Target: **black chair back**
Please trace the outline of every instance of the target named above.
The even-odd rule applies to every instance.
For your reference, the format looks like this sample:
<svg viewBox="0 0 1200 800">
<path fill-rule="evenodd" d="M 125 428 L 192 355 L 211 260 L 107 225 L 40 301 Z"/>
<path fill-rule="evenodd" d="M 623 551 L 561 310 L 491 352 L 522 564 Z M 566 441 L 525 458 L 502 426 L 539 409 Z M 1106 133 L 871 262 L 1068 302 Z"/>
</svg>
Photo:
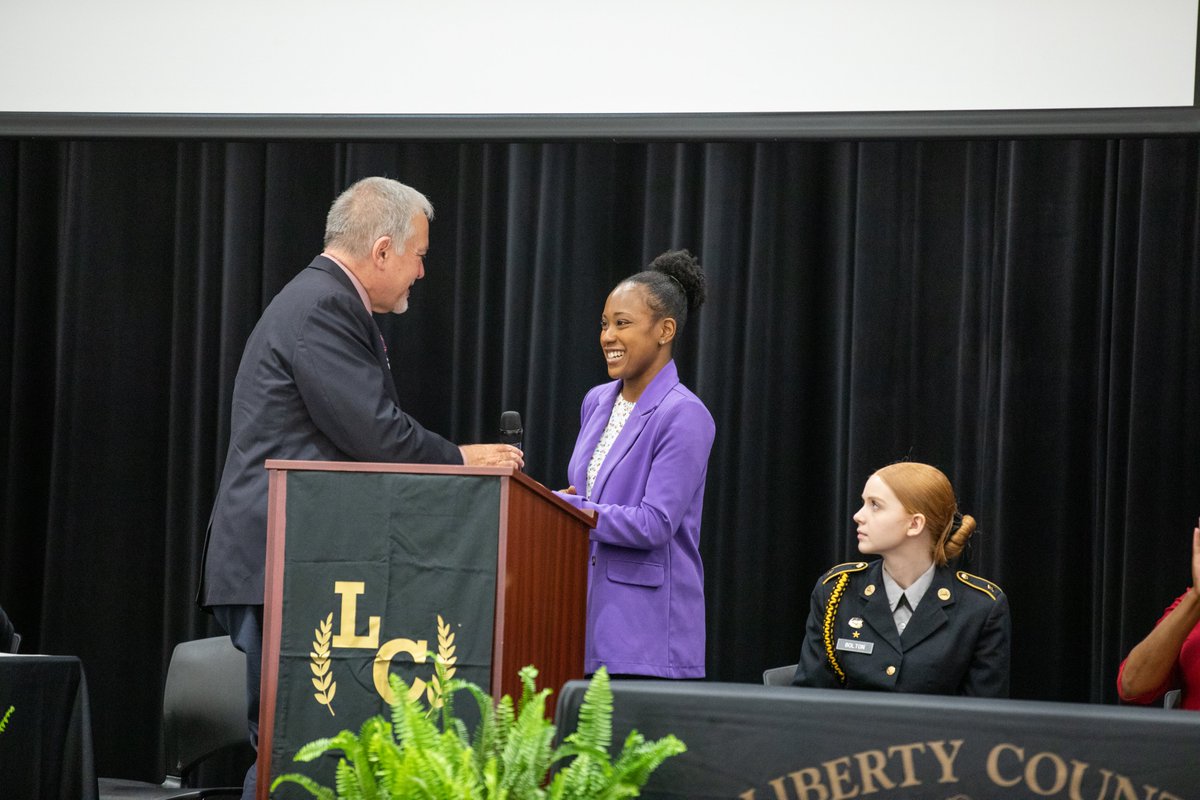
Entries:
<svg viewBox="0 0 1200 800">
<path fill-rule="evenodd" d="M 796 673 L 797 665 L 793 664 L 766 669 L 763 673 L 763 681 L 764 685 L 778 686 L 781 685 L 791 685 Z"/>
<path fill-rule="evenodd" d="M 212 762 L 201 764 L 211 757 L 216 761 L 231 748 L 249 749 L 248 744 L 245 655 L 235 649 L 228 635 L 180 643 L 173 652 L 164 689 L 162 720 L 164 763 L 160 767 L 166 778 L 159 784 L 115 778 L 99 778 L 99 800 L 197 800 L 214 797 L 240 798 L 242 786 L 205 786 L 201 788 L 180 788 L 181 784 L 191 784 L 198 774 L 199 780 L 206 783 L 204 772 Z"/>
<path fill-rule="evenodd" d="M 15 629 L 7 614 L 1 606 L 0 608 L 0 652 L 14 654 L 18 652 L 21 639 L 20 634 L 16 633 Z"/>
<path fill-rule="evenodd" d="M 248 738 L 246 708 L 246 656 L 236 649 L 227 635 L 180 643 L 173 653 L 164 692 L 163 729 L 167 774 L 175 776 L 185 775 L 198 763 L 221 749 L 239 744 Z"/>
</svg>

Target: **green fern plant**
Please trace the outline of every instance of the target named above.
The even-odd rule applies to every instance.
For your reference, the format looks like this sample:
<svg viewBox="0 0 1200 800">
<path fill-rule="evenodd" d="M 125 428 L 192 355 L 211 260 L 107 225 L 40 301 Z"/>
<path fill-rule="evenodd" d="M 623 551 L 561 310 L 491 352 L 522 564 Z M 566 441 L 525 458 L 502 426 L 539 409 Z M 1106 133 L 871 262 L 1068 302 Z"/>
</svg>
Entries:
<svg viewBox="0 0 1200 800">
<path fill-rule="evenodd" d="M 272 790 L 285 783 L 298 784 L 319 800 L 395 800 L 401 797 L 431 800 L 603 800 L 637 796 L 652 772 L 666 759 L 687 749 L 674 735 L 648 743 L 636 730 L 630 733 L 615 761 L 610 758 L 613 700 L 607 672 L 602 668 L 592 676 L 579 713 L 579 726 L 557 750 L 553 746 L 555 727 L 545 716 L 550 689 L 536 689 L 537 670 L 530 665 L 519 671 L 523 692 L 516 708 L 508 695 L 496 702 L 474 683 L 446 679 L 441 662 L 436 667 L 440 684 L 446 687 L 440 709 L 426 706 L 422 699 L 408 700 L 408 686 L 396 675 L 389 676 L 394 698 L 389 722 L 379 715 L 366 721 L 357 734 L 347 730 L 301 747 L 294 760 L 307 763 L 329 752 L 341 752 L 333 788 L 322 786 L 308 776 L 295 773 L 281 775 L 272 783 Z M 478 705 L 479 721 L 472 735 L 453 711 L 453 695 L 464 690 Z M 547 777 L 553 765 L 570 760 L 548 783 Z"/>
<path fill-rule="evenodd" d="M 15 710 L 15 706 L 10 705 L 9 707 L 0 720 L 0 733 L 3 733 L 7 726 L 10 718 Z"/>
<path fill-rule="evenodd" d="M 555 776 L 546 795 L 549 800 L 566 800 L 570 798 L 594 798 L 601 800 L 638 796 L 640 788 L 659 765 L 669 757 L 685 751 L 686 747 L 676 737 L 669 735 L 659 740 L 648 742 L 636 729 L 630 732 L 616 761 L 612 762 L 608 754 L 612 736 L 611 722 L 613 706 L 613 697 L 607 674 L 602 669 L 595 674 L 586 691 L 579 713 L 578 729 L 566 738 L 557 756 L 574 756 L 573 761 Z"/>
</svg>

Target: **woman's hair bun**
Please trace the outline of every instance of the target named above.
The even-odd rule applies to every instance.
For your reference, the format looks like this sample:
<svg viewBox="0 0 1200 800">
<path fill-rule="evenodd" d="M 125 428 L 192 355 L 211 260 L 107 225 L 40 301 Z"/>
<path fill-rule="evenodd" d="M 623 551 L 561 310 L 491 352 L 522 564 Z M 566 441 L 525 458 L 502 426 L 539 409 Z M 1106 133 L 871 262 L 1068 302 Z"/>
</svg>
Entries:
<svg viewBox="0 0 1200 800">
<path fill-rule="evenodd" d="M 648 266 L 648 270 L 662 273 L 676 281 L 683 290 L 688 310 L 692 312 L 706 301 L 706 281 L 703 269 L 696 258 L 686 249 L 666 251 L 655 258 Z"/>
</svg>

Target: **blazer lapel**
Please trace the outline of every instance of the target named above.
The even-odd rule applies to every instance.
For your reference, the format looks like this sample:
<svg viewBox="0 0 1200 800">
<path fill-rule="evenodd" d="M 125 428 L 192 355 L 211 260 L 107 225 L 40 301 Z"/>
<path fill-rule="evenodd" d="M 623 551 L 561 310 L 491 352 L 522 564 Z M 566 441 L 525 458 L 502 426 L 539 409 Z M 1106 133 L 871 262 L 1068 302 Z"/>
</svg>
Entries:
<svg viewBox="0 0 1200 800">
<path fill-rule="evenodd" d="M 865 585 L 859 591 L 863 619 L 872 629 L 879 636 L 898 652 L 902 651 L 901 639 L 891 612 L 881 577 L 882 561 L 876 561 L 869 571 L 870 583 Z M 868 588 L 873 592 L 868 595 Z"/>
<path fill-rule="evenodd" d="M 586 418 L 582 420 L 582 424 L 575 451 L 573 455 L 570 478 L 580 495 L 586 494 L 587 472 L 590 460 L 608 422 L 617 393 L 620 388 L 620 381 L 613 381 L 598 393 L 595 405 Z"/>
<path fill-rule="evenodd" d="M 939 629 L 948 623 L 946 609 L 953 605 L 955 601 L 945 573 L 940 570 L 935 570 L 933 580 L 918 605 L 900 638 L 904 651 L 908 651 Z M 945 599 L 941 598 L 944 593 Z"/>
<path fill-rule="evenodd" d="M 604 459 L 598 472 L 591 493 L 591 498 L 594 503 L 602 494 L 604 486 L 615 467 L 628 452 L 646 424 L 647 415 L 640 413 L 641 408 L 635 407 Z M 611 402 L 608 407 L 608 414 L 604 415 L 604 422 L 607 426 L 608 417 L 611 413 L 612 407 Z M 603 430 L 602 426 L 600 432 L 596 436 L 597 443 Z"/>
<path fill-rule="evenodd" d="M 639 398 L 634 409 L 605 458 L 596 477 L 591 494 L 593 502 L 602 495 L 603 487 L 615 468 L 627 454 L 645 427 L 652 413 L 670 390 L 680 382 L 675 364 L 672 359 L 664 366 L 647 387 Z M 616 396 L 615 391 L 605 414 L 596 414 L 604 419 L 593 440 L 598 442 L 611 412 Z M 617 392 L 621 384 L 617 383 Z"/>
</svg>

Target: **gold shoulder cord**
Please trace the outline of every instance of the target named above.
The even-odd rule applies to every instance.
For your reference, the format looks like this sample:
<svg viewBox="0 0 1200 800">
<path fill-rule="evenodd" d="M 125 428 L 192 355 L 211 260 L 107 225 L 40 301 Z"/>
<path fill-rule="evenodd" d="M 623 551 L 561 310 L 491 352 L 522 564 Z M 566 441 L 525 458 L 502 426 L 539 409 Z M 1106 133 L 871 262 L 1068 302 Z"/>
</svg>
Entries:
<svg viewBox="0 0 1200 800">
<path fill-rule="evenodd" d="M 956 577 L 959 581 L 972 588 L 988 596 L 994 601 L 997 599 L 997 594 L 1003 594 L 1002 590 L 995 584 L 987 579 L 960 570 L 956 572 Z"/>
<path fill-rule="evenodd" d="M 827 603 L 823 623 L 823 637 L 825 649 L 831 666 L 843 685 L 846 681 L 846 676 L 835 656 L 835 650 L 833 640 L 833 628 L 839 604 L 849 578 L 848 573 L 844 573 L 839 576 Z"/>
</svg>

